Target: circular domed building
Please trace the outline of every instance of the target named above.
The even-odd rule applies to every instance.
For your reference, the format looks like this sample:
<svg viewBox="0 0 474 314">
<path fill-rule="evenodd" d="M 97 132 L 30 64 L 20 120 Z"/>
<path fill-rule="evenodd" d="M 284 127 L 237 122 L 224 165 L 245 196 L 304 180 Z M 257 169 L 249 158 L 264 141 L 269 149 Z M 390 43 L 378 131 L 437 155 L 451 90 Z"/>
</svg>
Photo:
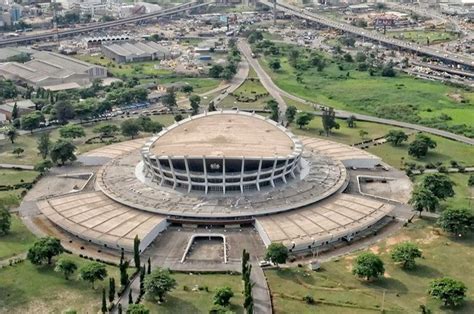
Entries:
<svg viewBox="0 0 474 314">
<path fill-rule="evenodd" d="M 301 157 L 303 150 L 303 145 L 291 132 L 275 122 L 255 114 L 229 112 L 225 113 L 213 112 L 187 118 L 164 130 L 147 142 L 141 152 L 144 164 L 144 171 L 153 177 L 153 180 L 161 185 L 170 186 L 176 189 L 185 189 L 189 191 L 201 191 L 205 193 L 216 192 L 224 193 L 234 191 L 260 190 L 261 187 L 283 184 L 295 177 L 300 168 Z"/>
</svg>

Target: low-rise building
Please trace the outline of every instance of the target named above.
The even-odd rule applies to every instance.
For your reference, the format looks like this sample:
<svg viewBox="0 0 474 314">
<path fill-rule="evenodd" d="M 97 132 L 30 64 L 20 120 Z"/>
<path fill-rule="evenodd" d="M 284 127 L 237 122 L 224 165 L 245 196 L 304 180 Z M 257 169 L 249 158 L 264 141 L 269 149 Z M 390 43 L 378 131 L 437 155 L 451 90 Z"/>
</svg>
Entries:
<svg viewBox="0 0 474 314">
<path fill-rule="evenodd" d="M 56 53 L 44 51 L 39 51 L 32 54 L 32 60 L 24 63 L 12 62 L 7 62 L 0 65 L 0 77 L 16 81 L 21 81 L 31 86 L 49 89 L 54 87 L 55 90 L 60 90 L 63 84 L 68 89 L 72 87 L 78 88 L 86 85 L 96 78 L 104 78 L 108 75 L 105 67 L 100 66 L 81 61 L 73 58 Z"/>
<path fill-rule="evenodd" d="M 13 109 L 16 103 L 18 110 L 19 117 L 20 115 L 29 113 L 35 110 L 36 106 L 34 102 L 28 99 L 24 100 L 21 100 L 9 102 L 2 104 L 0 104 L 0 114 L 6 115 L 5 116 L 6 120 L 10 120 L 12 119 L 12 115 Z"/>
<path fill-rule="evenodd" d="M 119 63 L 132 62 L 146 61 L 155 60 L 161 60 L 166 59 L 171 57 L 170 51 L 168 48 L 151 41 L 142 42 L 138 41 L 139 42 L 130 42 L 107 44 L 102 46 L 102 51 L 104 55 L 113 60 Z"/>
</svg>

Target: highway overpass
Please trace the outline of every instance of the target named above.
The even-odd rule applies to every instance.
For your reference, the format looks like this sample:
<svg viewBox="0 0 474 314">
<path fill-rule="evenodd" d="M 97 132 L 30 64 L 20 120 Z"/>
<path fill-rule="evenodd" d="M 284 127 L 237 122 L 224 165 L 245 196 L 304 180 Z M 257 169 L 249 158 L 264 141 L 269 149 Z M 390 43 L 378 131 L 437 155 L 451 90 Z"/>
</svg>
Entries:
<svg viewBox="0 0 474 314">
<path fill-rule="evenodd" d="M 163 17 L 179 13 L 209 5 L 214 2 L 206 2 L 200 3 L 197 1 L 192 1 L 187 3 L 179 5 L 173 8 L 165 9 L 155 12 L 131 17 L 108 22 L 98 23 L 81 27 L 77 27 L 73 29 L 53 31 L 32 35 L 21 36 L 13 38 L 4 39 L 0 40 L 0 47 L 31 43 L 34 42 L 52 39 L 57 36 L 58 38 L 63 37 L 71 36 L 79 34 L 113 27 L 131 23 L 135 23 L 156 18 Z"/>
<path fill-rule="evenodd" d="M 461 55 L 441 50 L 437 50 L 414 43 L 404 41 L 389 37 L 374 31 L 361 28 L 345 23 L 333 20 L 316 13 L 307 11 L 298 7 L 277 1 L 277 9 L 289 14 L 332 28 L 340 30 L 384 45 L 390 47 L 412 52 L 418 54 L 436 58 L 445 62 L 452 64 L 460 65 L 469 70 L 474 70 L 474 59 L 469 56 Z M 259 3 L 273 8 L 273 2 L 265 0 L 258 0 Z"/>
</svg>

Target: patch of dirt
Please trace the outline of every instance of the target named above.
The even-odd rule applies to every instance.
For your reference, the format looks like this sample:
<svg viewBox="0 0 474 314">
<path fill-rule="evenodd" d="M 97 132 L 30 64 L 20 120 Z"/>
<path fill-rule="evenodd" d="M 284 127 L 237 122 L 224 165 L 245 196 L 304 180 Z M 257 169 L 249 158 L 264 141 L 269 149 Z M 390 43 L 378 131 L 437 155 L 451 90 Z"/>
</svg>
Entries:
<svg viewBox="0 0 474 314">
<path fill-rule="evenodd" d="M 457 102 L 461 102 L 465 99 L 464 98 L 461 94 L 453 93 L 449 93 L 451 94 L 447 94 L 447 96 Z"/>
<path fill-rule="evenodd" d="M 384 275 L 384 277 L 388 278 L 392 278 L 390 274 L 391 273 L 385 272 Z"/>
<path fill-rule="evenodd" d="M 401 235 L 394 236 L 387 239 L 386 242 L 387 246 L 392 246 L 402 242 L 409 241 L 410 239 L 410 237 L 401 234 Z"/>
<path fill-rule="evenodd" d="M 416 242 L 424 244 L 429 244 L 434 241 L 440 237 L 440 233 L 439 230 L 431 227 L 428 229 L 430 229 L 428 233 L 427 232 L 426 237 L 419 239 L 416 240 Z"/>
<path fill-rule="evenodd" d="M 380 247 L 378 246 L 373 246 L 369 249 L 372 253 L 377 254 L 379 254 L 380 250 Z"/>
<path fill-rule="evenodd" d="M 81 296 L 71 292 L 66 292 L 64 291 L 58 294 L 57 294 L 55 299 L 48 298 L 47 300 L 42 300 L 36 299 L 26 304 L 24 307 L 16 309 L 20 313 L 24 313 L 47 314 L 53 312 L 55 312 L 59 309 L 64 310 L 69 309 L 73 309 L 78 310 L 73 306 L 79 303 L 82 304 L 84 303 L 80 300 Z M 98 308 L 99 302 L 97 301 L 88 302 L 88 306 L 83 308 L 84 313 L 94 313 L 94 308 Z"/>
</svg>

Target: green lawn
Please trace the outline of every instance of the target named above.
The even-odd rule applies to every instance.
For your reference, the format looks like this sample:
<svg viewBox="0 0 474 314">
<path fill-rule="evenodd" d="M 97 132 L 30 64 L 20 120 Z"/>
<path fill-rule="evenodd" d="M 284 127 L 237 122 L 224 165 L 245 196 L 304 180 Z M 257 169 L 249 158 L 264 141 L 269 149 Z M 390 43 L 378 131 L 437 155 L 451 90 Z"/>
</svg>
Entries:
<svg viewBox="0 0 474 314">
<path fill-rule="evenodd" d="M 13 185 L 21 183 L 26 183 L 34 181 L 39 174 L 39 173 L 35 171 L 23 170 L 3 169 L 0 169 L 0 185 Z"/>
<path fill-rule="evenodd" d="M 65 280 L 62 274 L 53 271 L 54 266 L 42 265 L 44 266 L 34 266 L 30 262 L 26 261 L 11 267 L 6 267 L 0 270 L 0 308 L 2 313 L 62 313 L 67 309 L 73 309 L 80 313 L 97 313 L 100 309 L 101 301 L 102 287 L 108 287 L 108 278 L 103 282 L 95 282 L 96 289 L 94 291 L 88 282 L 78 280 L 78 272 L 75 273 L 70 280 Z M 107 266 L 107 270 L 110 276 L 115 277 L 116 283 L 119 283 L 119 273 L 117 267 Z M 73 260 L 80 266 L 89 262 L 84 259 L 70 255 L 67 256 Z"/>
<path fill-rule="evenodd" d="M 269 68 L 268 61 L 274 58 L 273 56 L 259 58 L 260 63 L 278 86 L 284 90 L 310 101 L 340 109 L 401 120 L 412 121 L 428 116 L 426 114 L 438 117 L 441 113 L 448 113 L 453 120 L 447 122 L 449 126 L 465 123 L 472 128 L 474 120 L 469 118 L 474 114 L 474 92 L 445 85 L 443 83 L 423 80 L 399 73 L 393 78 L 378 75 L 370 76 L 368 72 L 356 71 L 356 64 L 342 61 L 337 62 L 327 55 L 327 66 L 320 72 L 313 67 L 301 72 L 302 83 L 296 81 L 296 70 L 288 64 L 285 50 L 289 46 L 277 45 L 283 49 L 280 56 L 281 69 L 275 72 Z M 427 121 L 418 121 L 422 123 L 430 123 Z M 342 65 L 342 71 L 338 66 Z"/>
<path fill-rule="evenodd" d="M 323 130 L 321 117 L 316 116 L 305 129 L 300 129 L 294 125 L 292 126 L 292 130 L 295 134 L 312 137 L 318 137 L 333 141 L 339 142 L 350 145 L 359 143 L 365 139 L 376 138 L 381 137 L 388 133 L 389 130 L 398 129 L 390 126 L 367 122 L 357 121 L 355 128 L 349 128 L 345 120 L 336 119 L 340 126 L 339 130 L 333 129 L 329 137 L 320 134 Z M 364 130 L 368 133 L 363 140 L 360 136 L 359 131 Z"/>
<path fill-rule="evenodd" d="M 397 234 L 371 247 L 371 251 L 381 256 L 385 263 L 385 277 L 372 282 L 358 279 L 351 274 L 352 264 L 357 253 L 323 264 L 321 272 L 312 272 L 302 268 L 266 271 L 267 278 L 271 288 L 276 313 L 380 313 L 382 305 L 383 295 L 385 290 L 384 310 L 388 313 L 419 313 L 419 305 L 425 305 L 434 313 L 472 313 L 474 309 L 474 263 L 472 265 L 474 238 L 459 240 L 446 236 L 435 227 L 433 223 L 422 220 L 414 223 L 403 229 Z M 449 276 L 463 281 L 468 287 L 468 298 L 464 305 L 454 310 L 443 308 L 439 302 L 430 298 L 426 293 L 430 281 L 441 276 Z M 406 240 L 414 241 L 422 249 L 424 258 L 417 261 L 417 268 L 411 271 L 404 271 L 390 260 L 390 248 L 395 244 Z M 317 301 L 317 305 L 308 305 L 301 299 L 306 295 L 311 295 Z M 451 261 L 455 261 L 455 266 Z"/>
<path fill-rule="evenodd" d="M 368 151 L 382 158 L 387 163 L 395 167 L 399 168 L 401 164 L 401 158 L 403 157 L 406 162 L 429 163 L 442 162 L 447 166 L 451 160 L 455 160 L 461 163 L 465 166 L 470 166 L 474 165 L 474 148 L 469 145 L 450 140 L 429 134 L 427 135 L 437 142 L 437 147 L 433 150 L 431 150 L 425 158 L 419 159 L 415 159 L 408 155 L 408 144 L 406 143 L 400 146 L 396 147 L 389 144 L 385 144 L 368 148 Z M 409 137 L 408 143 L 414 139 L 414 134 Z"/>
<path fill-rule="evenodd" d="M 37 146 L 37 140 L 38 134 L 29 134 L 20 136 L 16 139 L 15 144 L 5 141 L 0 146 L 0 160 L 5 163 L 33 165 L 40 161 L 41 157 L 38 155 Z M 97 126 L 105 124 L 112 124 L 119 125 L 125 119 L 117 118 L 115 120 L 103 121 L 96 123 L 83 124 L 86 135 L 84 138 L 76 139 L 72 142 L 78 147 L 77 153 L 82 153 L 105 145 L 107 143 L 85 144 L 85 140 L 98 135 L 93 133 L 93 129 Z M 151 116 L 152 120 L 158 121 L 166 126 L 172 124 L 174 120 L 173 116 L 169 115 L 161 115 L 159 116 Z M 25 151 L 20 158 L 16 157 L 12 152 L 15 147 L 22 147 Z M 59 129 L 53 129 L 50 134 L 51 141 L 56 141 L 59 137 Z M 123 137 L 121 134 L 116 137 L 120 140 L 127 140 L 130 138 Z M 145 136 L 146 134 L 141 134 Z"/>
<path fill-rule="evenodd" d="M 0 191 L 0 203 L 1 203 L 7 207 L 14 207 L 19 205 L 22 197 L 22 192 L 27 190 L 25 189 L 15 189 L 17 190 L 4 191 Z"/>
<path fill-rule="evenodd" d="M 474 188 L 469 188 L 467 184 L 470 174 L 466 173 L 451 173 L 447 174 L 455 184 L 454 189 L 455 193 L 454 197 L 448 199 L 444 201 L 441 201 L 441 210 L 448 207 L 457 208 L 468 208 L 474 211 L 474 198 L 470 202 L 468 198 L 474 197 Z M 425 175 L 420 175 L 415 177 L 417 182 L 421 181 Z"/>
<path fill-rule="evenodd" d="M 160 306 L 146 300 L 145 304 L 151 311 L 151 313 L 169 314 L 182 313 L 191 313 L 195 314 L 202 313 L 208 313 L 213 303 L 213 297 L 216 289 L 227 286 L 231 288 L 235 295 L 231 300 L 231 310 L 236 313 L 244 313 L 243 305 L 242 282 L 240 275 L 216 274 L 186 274 L 176 273 L 172 275 L 177 282 L 177 287 L 166 298 L 166 302 Z M 191 291 L 195 286 L 208 287 L 209 292 L 203 291 Z M 190 291 L 184 291 L 184 286 L 188 287 Z"/>
<path fill-rule="evenodd" d="M 12 213 L 11 220 L 11 227 L 9 233 L 3 236 L 0 236 L 0 261 L 22 253 L 27 251 L 32 244 L 35 240 L 35 236 L 29 231 L 18 216 Z"/>
<path fill-rule="evenodd" d="M 405 31 L 387 32 L 387 35 L 395 38 L 403 40 L 417 43 L 425 45 L 429 43 L 430 44 L 436 44 L 445 42 L 453 40 L 457 37 L 455 34 L 450 32 L 435 30 L 414 30 L 412 31 Z"/>
<path fill-rule="evenodd" d="M 267 94 L 269 93 L 266 90 L 257 78 L 249 78 L 236 90 L 230 95 L 221 102 L 220 106 L 224 108 L 229 108 L 236 107 L 240 109 L 263 109 L 266 103 L 273 98 Z"/>
</svg>

